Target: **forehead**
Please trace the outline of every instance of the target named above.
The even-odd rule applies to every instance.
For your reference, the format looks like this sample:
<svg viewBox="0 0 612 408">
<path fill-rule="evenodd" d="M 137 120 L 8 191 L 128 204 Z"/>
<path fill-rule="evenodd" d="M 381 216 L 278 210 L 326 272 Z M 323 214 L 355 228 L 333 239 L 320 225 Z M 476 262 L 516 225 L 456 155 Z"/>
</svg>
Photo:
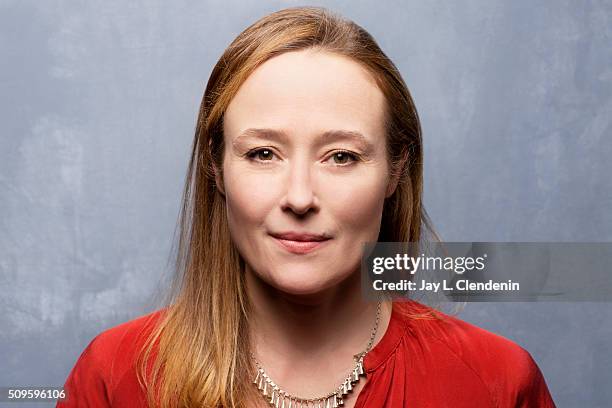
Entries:
<svg viewBox="0 0 612 408">
<path fill-rule="evenodd" d="M 288 129 L 293 134 L 305 136 L 309 134 L 320 133 L 333 129 L 341 129 L 358 131 L 373 139 L 382 137 L 384 133 L 383 123 L 385 100 L 372 75 L 358 63 L 346 57 L 322 51 L 304 50 L 281 54 L 262 64 L 246 79 L 229 105 L 225 113 L 224 134 L 235 137 L 247 128 L 269 128 Z"/>
</svg>

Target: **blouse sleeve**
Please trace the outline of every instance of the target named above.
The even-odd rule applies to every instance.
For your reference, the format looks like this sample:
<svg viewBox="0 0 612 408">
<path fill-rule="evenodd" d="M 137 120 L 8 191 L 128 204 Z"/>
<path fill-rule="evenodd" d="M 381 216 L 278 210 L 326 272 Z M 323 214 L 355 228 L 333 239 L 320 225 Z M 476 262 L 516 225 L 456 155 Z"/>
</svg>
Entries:
<svg viewBox="0 0 612 408">
<path fill-rule="evenodd" d="M 529 352 L 521 348 L 522 352 L 515 362 L 516 375 L 514 378 L 517 380 L 514 392 L 509 393 L 510 400 L 505 403 L 500 404 L 500 407 L 533 408 L 557 408 L 550 393 L 543 375 L 537 364 Z"/>
<path fill-rule="evenodd" d="M 109 384 L 104 356 L 104 349 L 98 344 L 99 337 L 97 335 L 83 351 L 66 379 L 64 386 L 65 398 L 57 402 L 56 408 L 93 407 L 111 407 L 109 395 Z"/>
</svg>

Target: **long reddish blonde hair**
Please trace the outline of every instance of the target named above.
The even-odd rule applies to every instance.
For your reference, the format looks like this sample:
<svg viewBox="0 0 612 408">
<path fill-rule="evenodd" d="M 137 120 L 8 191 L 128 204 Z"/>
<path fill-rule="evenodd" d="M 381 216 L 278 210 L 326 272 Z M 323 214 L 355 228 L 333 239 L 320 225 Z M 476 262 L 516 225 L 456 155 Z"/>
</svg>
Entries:
<svg viewBox="0 0 612 408">
<path fill-rule="evenodd" d="M 183 195 L 183 201 L 178 224 L 179 237 L 176 256 L 176 273 L 168 294 L 163 314 L 155 328 L 147 338 L 138 360 L 138 378 L 151 407 L 245 407 L 248 400 L 254 397 L 251 381 L 252 366 L 247 326 L 250 307 L 244 288 L 244 262 L 231 241 L 226 215 L 225 200 L 215 185 L 214 168 L 221 169 L 224 148 L 222 126 L 224 112 L 239 88 L 256 68 L 269 59 L 283 53 L 310 48 L 334 53 L 351 58 L 369 71 L 386 97 L 386 122 L 387 154 L 391 173 L 399 177 L 396 192 L 385 201 L 380 232 L 379 241 L 419 241 L 423 227 L 436 236 L 422 203 L 423 154 L 420 122 L 411 96 L 397 68 L 362 27 L 323 8 L 313 7 L 297 7 L 282 10 L 265 16 L 244 30 L 227 48 L 213 69 L 201 103 Z"/>
</svg>

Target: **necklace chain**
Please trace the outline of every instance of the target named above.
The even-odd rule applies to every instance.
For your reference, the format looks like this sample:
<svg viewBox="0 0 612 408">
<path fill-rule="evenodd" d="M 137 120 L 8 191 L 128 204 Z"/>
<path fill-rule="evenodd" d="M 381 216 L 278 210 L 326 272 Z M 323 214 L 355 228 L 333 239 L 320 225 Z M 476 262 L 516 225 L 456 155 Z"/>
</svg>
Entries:
<svg viewBox="0 0 612 408">
<path fill-rule="evenodd" d="M 354 355 L 355 365 L 351 372 L 341 384 L 332 391 L 325 395 L 313 398 L 304 398 L 295 396 L 285 391 L 273 382 L 252 352 L 251 355 L 257 367 L 257 374 L 253 382 L 272 407 L 279 408 L 336 408 L 344 405 L 343 398 L 353 389 L 355 384 L 360 381 L 361 377 L 366 377 L 363 361 L 366 354 L 370 351 L 378 329 L 380 314 L 381 302 L 378 302 L 377 307 L 375 324 L 372 330 L 371 335 L 365 350 L 362 352 Z"/>
</svg>

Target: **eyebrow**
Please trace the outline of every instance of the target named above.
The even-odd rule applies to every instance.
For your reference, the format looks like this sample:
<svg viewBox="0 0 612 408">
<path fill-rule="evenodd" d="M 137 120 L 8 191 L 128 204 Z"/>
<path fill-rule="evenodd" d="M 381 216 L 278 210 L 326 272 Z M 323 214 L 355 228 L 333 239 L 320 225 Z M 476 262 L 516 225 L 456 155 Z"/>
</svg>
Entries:
<svg viewBox="0 0 612 408">
<path fill-rule="evenodd" d="M 364 152 L 364 154 L 369 154 L 375 150 L 374 145 L 360 132 L 352 130 L 330 130 L 324 132 L 317 137 L 317 144 L 346 140 L 355 142 Z M 237 143 L 246 138 L 250 139 L 271 140 L 279 142 L 285 142 L 288 140 L 288 136 L 284 131 L 264 128 L 250 128 L 247 129 L 237 136 L 233 143 Z"/>
</svg>

